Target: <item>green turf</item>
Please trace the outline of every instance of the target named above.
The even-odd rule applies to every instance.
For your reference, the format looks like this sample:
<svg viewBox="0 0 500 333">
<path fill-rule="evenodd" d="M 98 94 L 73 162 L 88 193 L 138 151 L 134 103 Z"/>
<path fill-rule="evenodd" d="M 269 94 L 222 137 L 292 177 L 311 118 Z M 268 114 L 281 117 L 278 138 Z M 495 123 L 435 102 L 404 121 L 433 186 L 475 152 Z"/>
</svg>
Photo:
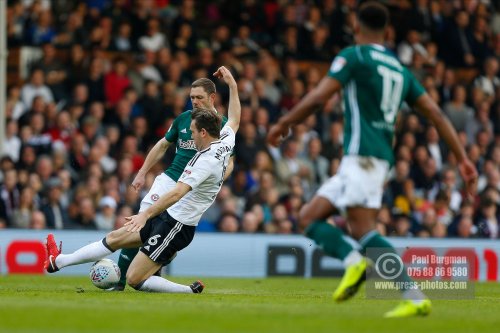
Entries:
<svg viewBox="0 0 500 333">
<path fill-rule="evenodd" d="M 315 332 L 408 332 L 498 332 L 500 325 L 500 284 L 476 284 L 476 298 L 471 300 L 437 300 L 433 302 L 433 313 L 427 318 L 383 319 L 382 314 L 397 304 L 397 300 L 366 300 L 363 291 L 352 300 L 342 304 L 334 304 L 331 299 L 331 294 L 339 280 L 328 279 L 273 278 L 265 279 L 225 279 L 205 278 L 206 288 L 202 295 L 178 295 L 141 293 L 129 288 L 124 292 L 103 292 L 92 286 L 87 277 L 41 276 L 0 276 L 0 332 L 215 332 L 269 332 L 302 333 Z M 193 279 L 185 278 L 171 278 L 177 282 L 188 284 Z"/>
</svg>

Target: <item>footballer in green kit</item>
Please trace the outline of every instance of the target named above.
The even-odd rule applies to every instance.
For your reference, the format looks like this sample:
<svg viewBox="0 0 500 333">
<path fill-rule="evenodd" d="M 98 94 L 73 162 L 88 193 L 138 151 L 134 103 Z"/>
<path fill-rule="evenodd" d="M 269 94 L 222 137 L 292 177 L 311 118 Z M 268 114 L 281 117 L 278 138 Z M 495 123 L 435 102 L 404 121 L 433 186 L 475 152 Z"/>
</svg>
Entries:
<svg viewBox="0 0 500 333">
<path fill-rule="evenodd" d="M 169 167 L 161 174 L 157 176 L 151 188 L 141 202 L 139 212 L 142 212 L 152 205 L 164 194 L 173 189 L 185 168 L 187 164 L 197 152 L 192 136 L 190 128 L 192 110 L 187 110 L 177 117 L 163 138 L 158 141 L 148 154 L 143 165 L 137 174 L 131 185 L 138 191 L 141 189 L 145 182 L 145 177 L 147 173 L 162 157 L 171 144 L 175 144 L 176 150 L 174 159 Z M 190 97 L 193 108 L 201 108 L 213 110 L 217 112 L 214 107 L 216 88 L 214 82 L 207 78 L 202 78 L 192 82 L 190 93 Z M 123 249 L 120 253 L 118 265 L 121 271 L 120 283 L 111 290 L 119 291 L 124 290 L 126 283 L 126 274 L 131 263 L 138 252 L 138 248 L 131 249 Z M 226 173 L 226 178 L 231 174 L 233 167 L 233 160 L 231 160 Z M 227 118 L 223 116 L 222 127 L 227 122 Z"/>
<path fill-rule="evenodd" d="M 310 202 L 303 206 L 300 213 L 299 226 L 306 236 L 314 240 L 328 255 L 342 260 L 346 271 L 333 295 L 334 301 L 341 302 L 354 296 L 365 279 L 366 269 L 380 257 L 367 258 L 367 249 L 382 249 L 389 253 L 394 253 L 394 247 L 376 231 L 376 217 L 382 202 L 384 182 L 390 167 L 394 163 L 393 144 L 395 121 L 402 102 L 406 102 L 431 121 L 457 158 L 461 175 L 469 191 L 473 193 L 477 177 L 477 171 L 467 156 L 454 129 L 438 107 L 414 77 L 384 45 L 384 38 L 390 15 L 384 5 L 374 1 L 369 1 L 360 6 L 356 31 L 356 45 L 343 49 L 334 59 L 326 77 L 270 129 L 267 142 L 276 145 L 289 134 L 290 128 L 304 120 L 336 93 L 343 89 L 344 115 L 344 154 L 337 173 L 322 185 Z M 404 300 L 395 308 L 384 315 L 389 318 L 428 315 L 431 310 L 431 301 L 418 289 L 401 290 Z M 345 212 L 351 235 L 359 244 L 361 253 L 345 240 L 341 230 L 325 221 L 337 208 Z M 401 281 L 406 282 L 411 279 L 405 274 L 401 274 Z"/>
<path fill-rule="evenodd" d="M 344 87 L 344 103 L 345 115 L 344 138 L 344 151 L 349 155 L 371 156 L 393 164 L 393 149 L 394 125 L 399 108 L 404 100 L 411 104 L 424 93 L 424 89 L 407 69 L 403 67 L 395 57 L 385 47 L 375 44 L 351 46 L 341 51 L 332 64 L 328 76 L 342 83 Z"/>
</svg>

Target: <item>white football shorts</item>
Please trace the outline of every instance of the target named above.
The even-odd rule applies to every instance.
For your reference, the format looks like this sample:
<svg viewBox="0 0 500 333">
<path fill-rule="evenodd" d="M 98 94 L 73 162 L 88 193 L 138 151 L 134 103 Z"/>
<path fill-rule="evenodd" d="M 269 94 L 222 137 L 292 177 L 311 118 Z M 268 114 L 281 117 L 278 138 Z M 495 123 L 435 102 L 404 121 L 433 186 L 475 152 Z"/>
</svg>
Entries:
<svg viewBox="0 0 500 333">
<path fill-rule="evenodd" d="M 389 170 L 389 162 L 372 157 L 348 155 L 342 158 L 337 174 L 332 177 L 319 188 L 316 195 L 323 197 L 330 201 L 334 206 L 343 211 L 348 207 L 361 207 L 377 209 L 381 207 L 383 191 L 383 187 Z"/>
<path fill-rule="evenodd" d="M 162 195 L 168 192 L 174 188 L 177 183 L 164 173 L 162 173 L 156 177 L 149 191 L 146 195 L 141 202 L 139 211 L 141 212 L 145 210 L 155 203 Z"/>
</svg>

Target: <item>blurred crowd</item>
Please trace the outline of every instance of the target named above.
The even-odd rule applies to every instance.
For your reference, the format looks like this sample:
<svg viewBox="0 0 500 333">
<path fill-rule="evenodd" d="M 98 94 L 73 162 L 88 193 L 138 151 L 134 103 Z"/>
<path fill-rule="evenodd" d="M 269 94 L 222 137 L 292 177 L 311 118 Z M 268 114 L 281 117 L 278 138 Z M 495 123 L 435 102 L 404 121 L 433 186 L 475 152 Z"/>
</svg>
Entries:
<svg viewBox="0 0 500 333">
<path fill-rule="evenodd" d="M 138 194 L 130 185 L 148 151 L 165 133 L 176 116 L 190 108 L 189 93 L 191 81 L 209 76 L 222 64 L 230 68 L 236 77 L 242 105 L 242 117 L 235 150 L 235 170 L 200 223 L 198 231 L 295 234 L 299 210 L 326 179 L 335 174 L 342 156 L 343 128 L 341 95 L 334 95 L 317 113 L 295 128 L 293 134 L 278 148 L 268 146 L 265 141 L 268 126 L 289 110 L 323 77 L 335 53 L 354 42 L 355 10 L 362 1 L 344 0 L 195 1 L 191 0 L 83 0 L 77 1 L 9 0 L 7 20 L 9 50 L 29 46 L 41 50 L 41 56 L 29 63 L 27 79 L 9 84 L 6 111 L 6 133 L 0 161 L 0 228 L 33 228 L 111 230 L 124 224 L 123 218 L 137 212 L 139 204 L 155 177 L 169 165 L 175 153 L 173 148 L 149 173 L 145 187 Z M 499 238 L 500 198 L 500 5 L 492 0 L 386 0 L 392 20 L 386 44 L 422 83 L 450 119 L 480 174 L 477 196 L 472 197 L 464 193 L 455 158 L 443 143 L 436 129 L 405 104 L 398 120 L 395 150 L 397 161 L 388 181 L 377 225 L 381 234 L 405 237 L 468 237 Z M 228 97 L 227 87 L 217 82 L 216 109 L 225 115 Z M 347 228 L 341 212 L 330 220 L 343 228 Z"/>
</svg>

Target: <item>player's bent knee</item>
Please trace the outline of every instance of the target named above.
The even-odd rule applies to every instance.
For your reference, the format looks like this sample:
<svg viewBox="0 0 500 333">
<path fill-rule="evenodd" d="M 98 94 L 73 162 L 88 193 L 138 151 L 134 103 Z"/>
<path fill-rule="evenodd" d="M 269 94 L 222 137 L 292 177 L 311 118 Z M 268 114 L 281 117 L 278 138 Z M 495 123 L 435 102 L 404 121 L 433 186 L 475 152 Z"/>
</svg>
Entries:
<svg viewBox="0 0 500 333">
<path fill-rule="evenodd" d="M 114 237 L 113 236 L 113 235 L 108 234 L 104 239 L 105 245 L 112 251 L 116 251 L 117 247 L 116 246 L 116 242 Z"/>
<path fill-rule="evenodd" d="M 134 271 L 129 270 L 126 275 L 126 279 L 129 286 L 133 288 L 138 290 L 145 280 L 140 276 L 139 276 L 133 272 Z"/>
<path fill-rule="evenodd" d="M 106 237 L 106 241 L 110 247 L 115 250 L 126 247 L 128 248 L 135 247 L 140 245 L 140 238 L 136 237 L 139 234 L 135 233 L 130 233 L 124 228 L 120 228 L 109 233 Z"/>
<path fill-rule="evenodd" d="M 106 242 L 108 246 L 115 250 L 118 248 L 117 245 L 120 239 L 120 231 L 118 230 L 114 230 L 107 234 L 107 235 L 105 238 Z"/>
</svg>

